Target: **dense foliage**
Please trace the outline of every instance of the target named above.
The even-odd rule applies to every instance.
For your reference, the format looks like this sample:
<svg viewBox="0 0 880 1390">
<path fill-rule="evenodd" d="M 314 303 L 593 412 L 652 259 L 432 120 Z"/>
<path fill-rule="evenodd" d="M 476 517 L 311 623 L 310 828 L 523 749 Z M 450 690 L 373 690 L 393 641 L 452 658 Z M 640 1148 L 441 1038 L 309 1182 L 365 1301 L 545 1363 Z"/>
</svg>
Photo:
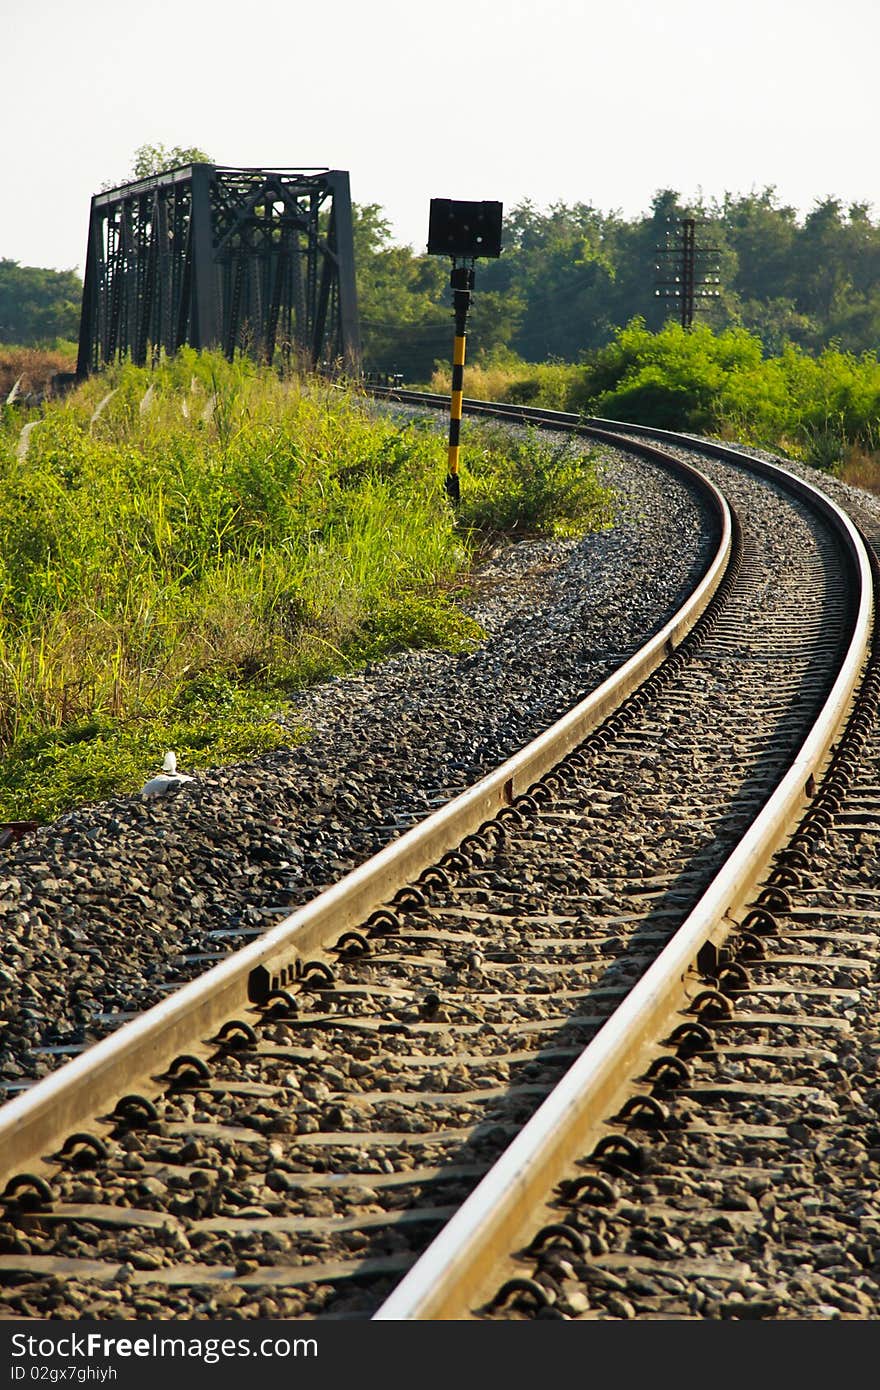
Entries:
<svg viewBox="0 0 880 1390">
<path fill-rule="evenodd" d="M 802 219 L 769 188 L 755 194 L 733 195 L 687 207 L 673 190 L 658 191 L 647 214 L 630 220 L 584 203 L 557 203 L 542 211 L 527 201 L 505 211 L 502 257 L 478 264 L 476 292 L 470 319 L 468 352 L 470 361 L 505 350 L 528 362 L 575 361 L 605 345 L 619 329 L 638 316 L 655 332 L 675 313 L 675 305 L 657 297 L 659 252 L 680 215 L 697 217 L 697 246 L 716 249 L 722 292 L 718 301 L 707 301 L 703 321 L 717 330 L 744 328 L 759 339 L 766 354 L 779 354 L 789 342 L 814 355 L 830 345 L 854 354 L 875 349 L 880 339 L 880 226 L 863 202 L 846 207 L 836 198 L 821 199 Z M 393 243 L 388 221 L 379 205 L 365 204 L 354 208 L 357 280 L 366 370 L 402 373 L 409 382 L 427 381 L 436 362 L 448 359 L 452 333 L 448 262 Z M 0 263 L 0 340 L 28 344 L 77 335 L 81 287 L 73 272 L 41 271 L 4 261 Z M 145 145 L 136 150 L 128 178 L 142 177 L 209 155 L 195 147 Z"/>
<path fill-rule="evenodd" d="M 0 343 L 52 346 L 60 339 L 73 340 L 78 339 L 82 292 L 82 282 L 75 270 L 60 271 L 23 266 L 13 260 L 0 258 Z"/>
<path fill-rule="evenodd" d="M 832 346 L 813 356 L 790 343 L 776 356 L 766 358 L 760 338 L 739 327 L 716 332 L 702 324 L 687 330 L 674 323 L 653 334 L 638 318 L 614 334 L 612 341 L 577 364 L 529 364 L 502 354 L 470 368 L 466 383 L 468 396 L 514 401 L 667 428 L 719 435 L 774 448 L 864 484 L 876 487 L 872 457 L 880 453 L 880 361 L 876 352 L 848 353 Z M 434 389 L 449 390 L 449 371 L 445 367 L 434 374 Z M 847 468 L 855 469 L 859 476 L 845 474 Z"/>
<path fill-rule="evenodd" d="M 297 738 L 283 715 L 296 691 L 313 680 L 345 672 L 402 647 L 462 648 L 481 634 L 454 601 L 489 530 L 572 532 L 608 524 L 612 502 L 585 456 L 551 459 L 537 439 L 514 444 L 506 433 L 466 426 L 461 515 L 455 515 L 445 494 L 445 434 L 433 423 L 378 418 L 360 395 L 313 379 L 286 379 L 249 361 L 184 351 L 152 372 L 127 366 L 87 380 L 65 399 L 28 412 L 10 404 L 0 411 L 0 817 L 49 816 L 80 800 L 140 787 L 170 747 L 186 769 L 229 761 Z"/>
<path fill-rule="evenodd" d="M 685 207 L 673 190 L 657 192 L 648 215 L 629 220 L 586 204 L 556 204 L 543 212 L 527 201 L 505 212 L 502 257 L 478 264 L 476 291 L 469 329 L 470 360 L 505 348 L 530 363 L 556 358 L 571 362 L 605 345 L 617 330 L 638 316 L 654 332 L 662 327 L 676 307 L 656 296 L 658 252 L 679 215 L 698 217 L 697 246 L 717 248 L 722 294 L 718 301 L 708 301 L 704 321 L 715 329 L 745 328 L 759 339 L 766 353 L 777 354 L 790 342 L 812 354 L 832 345 L 852 354 L 872 350 L 880 343 L 880 224 L 871 218 L 866 203 L 845 208 L 838 199 L 825 198 L 802 219 L 769 190 Z M 383 371 L 401 370 L 410 382 L 427 379 L 427 358 L 449 356 L 450 319 L 447 263 L 390 246 L 379 209 L 371 209 L 372 243 L 362 245 L 358 270 L 362 301 L 368 305 L 364 335 L 368 364 Z M 392 254 L 397 270 L 394 295 L 385 295 L 382 282 Z M 438 331 L 437 303 L 445 305 L 446 341 Z"/>
</svg>

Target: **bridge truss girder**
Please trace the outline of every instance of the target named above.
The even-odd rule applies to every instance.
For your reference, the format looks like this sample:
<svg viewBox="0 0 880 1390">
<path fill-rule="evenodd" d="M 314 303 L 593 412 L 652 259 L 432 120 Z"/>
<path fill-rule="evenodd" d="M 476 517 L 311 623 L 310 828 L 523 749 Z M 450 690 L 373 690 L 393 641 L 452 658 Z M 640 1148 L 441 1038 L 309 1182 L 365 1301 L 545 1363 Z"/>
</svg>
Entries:
<svg viewBox="0 0 880 1390">
<path fill-rule="evenodd" d="M 338 366 L 351 373 L 359 368 L 360 346 L 354 270 L 353 231 L 348 172 L 335 170 L 239 169 L 194 163 L 92 197 L 81 318 L 77 375 L 82 377 L 125 357 L 140 365 L 185 346 L 221 349 L 230 359 L 238 349 L 270 363 L 279 352 L 317 371 Z"/>
</svg>

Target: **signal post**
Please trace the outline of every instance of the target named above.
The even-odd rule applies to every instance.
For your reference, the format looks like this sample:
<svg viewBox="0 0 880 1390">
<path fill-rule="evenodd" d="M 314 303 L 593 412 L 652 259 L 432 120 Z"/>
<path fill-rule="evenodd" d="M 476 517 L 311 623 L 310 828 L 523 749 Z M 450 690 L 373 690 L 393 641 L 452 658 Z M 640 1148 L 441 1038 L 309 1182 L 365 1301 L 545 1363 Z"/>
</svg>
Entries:
<svg viewBox="0 0 880 1390">
<path fill-rule="evenodd" d="M 502 203 L 498 202 L 471 202 L 432 198 L 430 208 L 428 254 L 450 255 L 452 262 L 450 281 L 453 292 L 454 334 L 446 490 L 454 506 L 460 501 L 459 463 L 460 432 L 463 404 L 463 376 L 466 348 L 466 328 L 475 279 L 475 260 L 480 257 L 497 258 L 501 252 Z"/>
</svg>

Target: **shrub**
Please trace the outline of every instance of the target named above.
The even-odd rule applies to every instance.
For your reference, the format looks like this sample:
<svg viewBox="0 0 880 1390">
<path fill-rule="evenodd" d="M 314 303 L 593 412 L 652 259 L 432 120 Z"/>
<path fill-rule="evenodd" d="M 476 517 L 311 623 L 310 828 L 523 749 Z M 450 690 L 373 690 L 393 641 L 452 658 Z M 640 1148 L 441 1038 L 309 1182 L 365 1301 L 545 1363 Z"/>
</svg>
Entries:
<svg viewBox="0 0 880 1390">
<path fill-rule="evenodd" d="M 452 601 L 485 539 L 479 527 L 570 529 L 603 521 L 584 472 L 573 463 L 551 467 L 543 444 L 483 437 L 481 426 L 468 427 L 467 453 L 477 470 L 463 469 L 464 516 L 455 515 L 444 490 L 446 442 L 435 424 L 382 417 L 358 394 L 312 378 L 284 378 L 250 361 L 184 351 L 152 372 L 126 364 L 84 382 L 69 396 L 32 415 L 27 451 L 19 451 L 22 416 L 10 406 L 0 425 L 0 818 L 54 815 L 76 801 L 141 786 L 167 745 L 190 768 L 253 754 L 302 736 L 283 721 L 293 695 L 301 686 L 408 646 L 462 651 L 481 637 Z M 489 516 L 475 504 L 480 492 L 493 500 Z"/>
<path fill-rule="evenodd" d="M 563 535 L 578 535 L 610 525 L 614 515 L 614 497 L 597 477 L 595 453 L 570 437 L 551 440 L 536 430 L 513 433 L 502 424 L 484 431 L 482 448 L 469 450 L 467 469 L 462 474 L 460 515 L 463 524 L 488 533 Z"/>
</svg>

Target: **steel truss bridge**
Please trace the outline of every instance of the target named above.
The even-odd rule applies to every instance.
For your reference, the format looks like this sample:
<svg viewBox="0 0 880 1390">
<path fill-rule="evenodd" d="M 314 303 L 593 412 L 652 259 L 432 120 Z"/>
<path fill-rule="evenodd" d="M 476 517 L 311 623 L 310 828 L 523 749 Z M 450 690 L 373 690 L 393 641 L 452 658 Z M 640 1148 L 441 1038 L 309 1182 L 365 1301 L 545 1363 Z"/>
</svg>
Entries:
<svg viewBox="0 0 880 1390">
<path fill-rule="evenodd" d="M 92 197 L 81 317 L 77 377 L 83 377 L 123 358 L 142 366 L 184 346 L 220 349 L 230 359 L 238 349 L 269 363 L 279 354 L 313 370 L 357 371 L 360 355 L 349 178 L 347 171 L 237 168 L 197 162 L 101 193 Z"/>
</svg>

